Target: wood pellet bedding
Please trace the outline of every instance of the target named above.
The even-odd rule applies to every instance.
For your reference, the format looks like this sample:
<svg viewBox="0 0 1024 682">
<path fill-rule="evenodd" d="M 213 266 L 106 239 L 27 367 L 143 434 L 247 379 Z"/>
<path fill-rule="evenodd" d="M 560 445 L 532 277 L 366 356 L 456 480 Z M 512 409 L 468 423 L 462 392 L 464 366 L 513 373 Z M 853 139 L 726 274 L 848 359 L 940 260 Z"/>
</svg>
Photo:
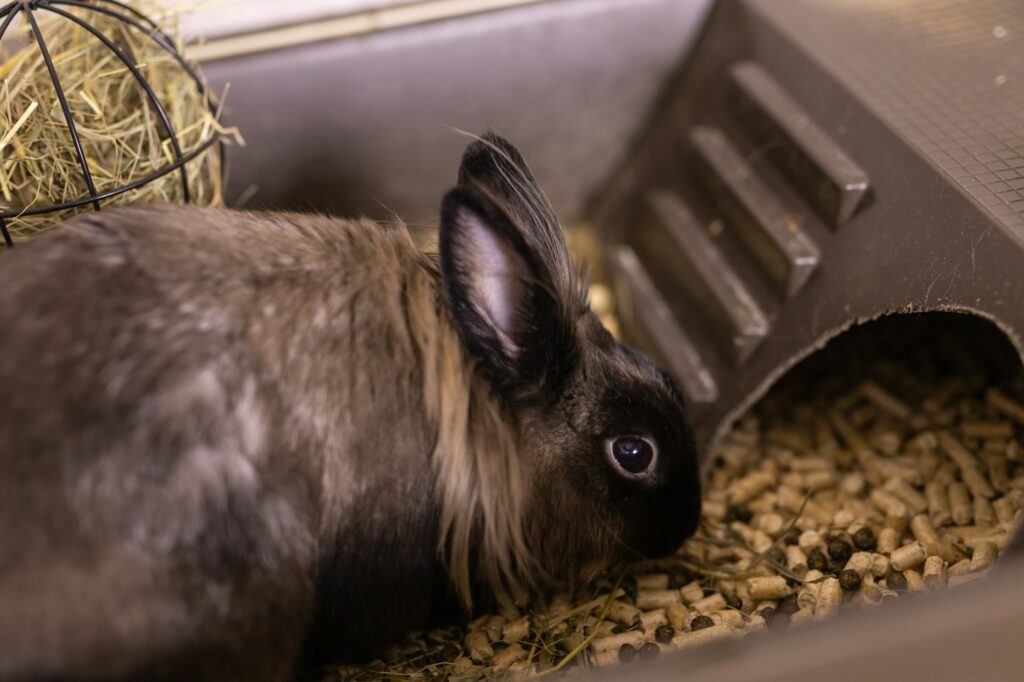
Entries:
<svg viewBox="0 0 1024 682">
<path fill-rule="evenodd" d="M 982 578 L 998 558 L 1019 519 L 1024 496 L 1024 392 L 1017 369 L 1012 376 L 983 367 L 989 358 L 963 357 L 956 338 L 941 340 L 922 327 L 935 352 L 920 352 L 912 335 L 902 330 L 895 359 L 880 352 L 856 354 L 874 342 L 852 333 L 826 358 L 784 380 L 719 442 L 705 481 L 703 519 L 699 533 L 668 559 L 640 563 L 566 594 L 475 618 L 467 627 L 417 633 L 393 650 L 387 660 L 337 670 L 341 679 L 519 679 L 580 674 L 589 667 L 634 664 L 718 640 L 739 638 L 765 628 L 805 628 L 844 609 L 882 609 L 887 602 L 960 585 Z"/>
</svg>

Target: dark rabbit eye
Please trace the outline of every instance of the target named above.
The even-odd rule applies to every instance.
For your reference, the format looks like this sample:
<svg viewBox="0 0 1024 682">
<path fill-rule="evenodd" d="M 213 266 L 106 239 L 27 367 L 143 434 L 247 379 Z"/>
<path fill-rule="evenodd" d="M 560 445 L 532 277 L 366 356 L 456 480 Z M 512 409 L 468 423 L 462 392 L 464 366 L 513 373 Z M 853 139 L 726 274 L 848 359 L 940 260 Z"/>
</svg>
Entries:
<svg viewBox="0 0 1024 682">
<path fill-rule="evenodd" d="M 649 468 L 654 459 L 656 452 L 656 447 L 652 441 L 641 436 L 630 435 L 616 437 L 608 440 L 606 445 L 607 453 L 618 467 L 630 474 L 641 474 Z"/>
</svg>

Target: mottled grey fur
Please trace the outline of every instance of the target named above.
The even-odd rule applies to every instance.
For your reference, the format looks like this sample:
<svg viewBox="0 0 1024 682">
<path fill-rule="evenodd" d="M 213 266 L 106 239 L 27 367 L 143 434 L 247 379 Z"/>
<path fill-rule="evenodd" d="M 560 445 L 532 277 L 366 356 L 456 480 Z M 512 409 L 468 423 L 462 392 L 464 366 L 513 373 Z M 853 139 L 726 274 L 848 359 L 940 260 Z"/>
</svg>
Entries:
<svg viewBox="0 0 1024 682">
<path fill-rule="evenodd" d="M 568 261 L 554 263 L 530 244 L 552 244 L 557 224 L 534 224 L 536 207 L 515 205 L 515 192 L 484 164 L 465 176 L 447 201 L 441 227 L 449 249 L 443 278 L 436 259 L 418 252 L 404 227 L 312 216 L 171 208 L 123 209 L 86 214 L 0 258 L 0 679 L 285 679 L 337 659 L 367 655 L 405 631 L 446 615 L 456 595 L 468 604 L 472 590 L 488 595 L 547 576 L 569 579 L 585 566 L 669 551 L 693 528 L 699 508 L 695 453 L 673 383 L 649 361 L 616 343 L 581 304 Z M 488 321 L 468 321 L 474 263 L 459 245 L 495 222 L 526 238 L 513 238 L 517 282 L 506 346 L 487 344 Z M 659 469 L 641 486 L 619 482 L 602 455 L 605 437 L 639 431 L 660 439 Z M 546 335 L 535 322 L 560 326 L 554 355 L 533 346 Z M 534 181 L 516 154 L 520 181 Z M 476 157 L 497 149 L 492 138 Z"/>
</svg>

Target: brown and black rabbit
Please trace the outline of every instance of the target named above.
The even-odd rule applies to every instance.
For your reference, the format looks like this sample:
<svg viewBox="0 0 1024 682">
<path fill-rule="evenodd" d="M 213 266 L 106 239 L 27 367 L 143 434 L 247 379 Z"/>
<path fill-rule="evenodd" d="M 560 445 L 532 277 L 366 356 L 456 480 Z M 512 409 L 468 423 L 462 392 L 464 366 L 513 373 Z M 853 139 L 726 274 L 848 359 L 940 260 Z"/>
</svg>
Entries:
<svg viewBox="0 0 1024 682">
<path fill-rule="evenodd" d="M 263 214 L 173 207 L 122 209 L 86 214 L 0 257 L 0 680 L 281 680 L 337 660 L 371 655 L 402 633 L 517 586 L 568 578 L 631 558 L 669 554 L 696 528 L 700 509 L 698 459 L 678 389 L 665 372 L 642 355 L 616 342 L 590 311 L 553 211 L 517 150 L 490 134 L 468 146 L 455 188 L 443 198 L 438 257 L 420 252 L 404 227 L 297 214 Z"/>
</svg>

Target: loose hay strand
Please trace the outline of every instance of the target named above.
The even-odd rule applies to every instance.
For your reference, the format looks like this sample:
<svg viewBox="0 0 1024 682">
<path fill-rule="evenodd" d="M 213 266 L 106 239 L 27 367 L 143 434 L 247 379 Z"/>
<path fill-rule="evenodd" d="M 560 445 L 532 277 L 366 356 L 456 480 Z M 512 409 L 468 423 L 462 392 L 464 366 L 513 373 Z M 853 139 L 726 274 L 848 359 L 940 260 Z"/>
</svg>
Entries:
<svg viewBox="0 0 1024 682">
<path fill-rule="evenodd" d="M 598 631 L 596 628 L 587 636 L 573 649 L 569 652 L 554 666 L 538 674 L 534 677 L 539 678 L 549 674 L 555 673 L 563 669 L 568 664 L 576 659 L 594 640 L 598 636 Z M 603 623 L 608 613 L 609 608 L 613 600 L 619 593 L 618 585 L 621 581 L 621 576 L 615 583 L 608 595 L 603 598 L 603 606 L 597 618 L 598 624 Z"/>
</svg>

